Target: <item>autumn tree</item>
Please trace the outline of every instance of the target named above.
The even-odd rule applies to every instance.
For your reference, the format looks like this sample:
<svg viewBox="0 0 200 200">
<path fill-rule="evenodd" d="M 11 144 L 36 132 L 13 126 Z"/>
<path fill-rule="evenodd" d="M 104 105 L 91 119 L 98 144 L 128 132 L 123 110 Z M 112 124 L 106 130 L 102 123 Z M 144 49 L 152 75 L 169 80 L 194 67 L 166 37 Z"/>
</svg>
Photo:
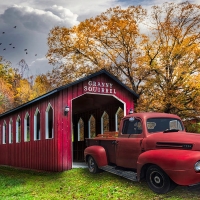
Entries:
<svg viewBox="0 0 200 200">
<path fill-rule="evenodd" d="M 97 17 L 88 19 L 82 22 L 77 26 L 70 28 L 60 27 L 56 27 L 49 32 L 48 42 L 49 48 L 47 56 L 51 64 L 59 64 L 62 69 L 66 69 L 70 72 L 62 75 L 69 76 L 74 76 L 73 78 L 81 77 L 100 69 L 105 68 L 113 73 L 130 86 L 139 94 L 141 93 L 139 86 L 142 80 L 144 81 L 148 73 L 148 69 L 144 68 L 137 63 L 137 59 L 141 56 L 141 43 L 143 40 L 143 36 L 139 32 L 139 25 L 144 19 L 146 12 L 141 6 L 133 7 L 135 6 L 131 6 L 126 9 L 122 9 L 119 7 L 111 8 Z"/>
<path fill-rule="evenodd" d="M 45 74 L 46 77 L 49 85 L 49 88 L 47 89 L 54 89 L 63 85 L 70 83 L 74 81 L 82 76 L 76 69 L 75 71 L 75 64 L 72 66 L 68 64 L 67 67 L 62 65 L 60 66 L 55 67 L 50 71 Z"/>
<path fill-rule="evenodd" d="M 12 89 L 10 84 L 6 82 L 1 78 L 0 79 L 0 113 L 4 112 L 9 109 L 11 109 L 14 101 L 14 97 Z"/>
<path fill-rule="evenodd" d="M 10 63 L 7 61 L 2 58 L 4 57 L 0 57 L 0 113 L 5 112 L 7 110 L 12 108 L 13 106 L 14 99 L 14 95 L 12 89 L 13 75 L 13 71 L 11 67 L 10 69 Z"/>
<path fill-rule="evenodd" d="M 31 97 L 32 90 L 31 92 L 30 82 L 29 84 L 28 80 L 24 79 L 23 79 L 19 80 L 19 81 L 18 85 L 16 89 L 15 99 L 15 103 L 17 106 L 25 103 L 33 99 Z"/>
<path fill-rule="evenodd" d="M 200 47 L 200 6 L 186 2 L 185 2 L 180 4 L 166 3 L 161 6 L 154 6 L 152 9 L 151 18 L 149 19 L 151 22 L 150 27 L 151 33 L 143 46 L 146 52 L 144 62 L 151 71 L 151 75 L 145 85 L 144 94 L 141 98 L 138 110 L 145 110 L 160 111 L 170 113 L 175 113 L 183 117 L 191 117 L 200 116 Z"/>
<path fill-rule="evenodd" d="M 67 68 L 76 78 L 100 69 L 105 68 L 111 72 L 141 96 L 137 105 L 137 111 L 159 111 L 178 114 L 183 117 L 191 117 L 199 115 L 199 111 L 200 107 L 199 102 L 199 59 L 200 49 L 199 45 L 200 13 L 200 6 L 186 2 L 179 4 L 171 3 L 166 3 L 161 6 L 152 6 L 152 13 L 148 13 L 140 6 L 131 6 L 126 9 L 122 9 L 119 7 L 111 8 L 97 17 L 88 19 L 71 28 L 59 27 L 53 28 L 49 34 L 48 41 L 49 49 L 47 55 L 50 63 L 56 65 L 60 66 L 60 70 Z"/>
<path fill-rule="evenodd" d="M 22 59 L 18 64 L 17 68 L 12 68 L 12 66 L 10 62 L 6 61 L 1 57 L 0 58 L 0 113 L 2 113 L 6 111 L 16 107 L 31 100 L 36 97 L 36 96 L 32 89 L 32 84 L 29 79 L 29 77 L 25 77 L 25 75 L 28 69 L 28 65 L 26 64 L 25 60 Z M 40 92 L 44 95 L 44 92 Z M 42 94 L 37 94 L 40 96 Z M 31 80 L 33 81 L 33 77 Z"/>
<path fill-rule="evenodd" d="M 24 59 L 21 59 L 15 68 L 13 68 L 14 74 L 13 73 L 13 78 L 12 89 L 14 93 L 14 102 L 13 107 L 16 107 L 29 101 L 33 99 L 34 98 L 32 94 L 32 86 L 30 80 L 29 82 L 29 78 L 27 75 L 27 71 L 28 73 L 29 69 L 28 65 Z"/>
<path fill-rule="evenodd" d="M 42 74 L 41 75 L 37 75 L 34 81 L 32 89 L 32 98 L 35 98 L 44 94 L 52 90 L 53 89 L 54 89 L 51 85 L 46 75 Z"/>
</svg>

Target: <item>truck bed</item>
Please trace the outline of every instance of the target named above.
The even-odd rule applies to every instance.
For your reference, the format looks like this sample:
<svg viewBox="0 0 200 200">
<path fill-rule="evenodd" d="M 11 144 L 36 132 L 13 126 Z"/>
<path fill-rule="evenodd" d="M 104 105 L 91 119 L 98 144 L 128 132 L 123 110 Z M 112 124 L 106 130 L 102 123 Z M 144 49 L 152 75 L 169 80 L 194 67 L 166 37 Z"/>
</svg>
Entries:
<svg viewBox="0 0 200 200">
<path fill-rule="evenodd" d="M 115 164 L 116 160 L 114 159 L 116 158 L 115 151 L 115 146 L 116 140 L 118 136 L 118 132 L 106 132 L 103 134 L 99 134 L 94 138 L 86 138 L 86 145 L 87 147 L 95 145 L 101 146 L 105 148 L 108 158 L 109 162 Z"/>
</svg>

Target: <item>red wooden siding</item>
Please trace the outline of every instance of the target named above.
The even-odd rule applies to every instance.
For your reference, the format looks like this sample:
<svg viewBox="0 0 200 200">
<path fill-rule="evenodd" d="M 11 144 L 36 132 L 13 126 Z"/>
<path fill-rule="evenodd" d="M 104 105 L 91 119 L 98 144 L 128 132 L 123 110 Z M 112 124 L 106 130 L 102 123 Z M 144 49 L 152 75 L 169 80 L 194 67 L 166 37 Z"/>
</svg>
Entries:
<svg viewBox="0 0 200 200">
<path fill-rule="evenodd" d="M 0 144 L 0 165 L 6 165 L 24 168 L 29 168 L 41 170 L 58 171 L 63 171 L 62 166 L 60 166 L 59 153 L 59 149 L 57 141 L 59 126 L 61 126 L 57 123 L 61 108 L 57 107 L 57 95 L 45 99 L 41 101 L 19 111 L 11 114 L 7 116 L 0 120 L 0 124 L 2 125 L 2 121 L 6 121 L 7 125 L 6 136 L 6 144 Z M 53 124 L 54 132 L 54 139 L 45 139 L 45 112 L 49 103 L 52 105 L 54 118 L 54 126 Z M 34 142 L 34 115 L 37 108 L 39 109 L 40 113 L 40 125 L 41 139 Z M 30 118 L 30 141 L 25 143 L 24 138 L 24 117 L 28 111 Z M 16 121 L 18 116 L 20 116 L 21 122 L 21 142 L 16 144 Z M 9 123 L 11 117 L 13 121 L 13 143 L 9 144 L 8 136 L 9 134 Z M 2 133 L 2 127 L 0 132 Z M 2 139 L 2 134 L 0 136 Z"/>
<path fill-rule="evenodd" d="M 73 118 L 77 124 L 78 117 L 83 116 L 86 124 L 93 112 L 96 119 L 96 128 L 99 134 L 101 126 L 99 119 L 102 115 L 104 110 L 107 110 L 110 117 L 110 129 L 114 129 L 115 125 L 114 119 L 114 115 L 118 108 L 118 102 L 116 105 L 104 105 L 104 99 L 106 103 L 110 99 L 115 98 L 114 102 L 123 101 L 126 105 L 126 114 L 128 114 L 129 110 L 134 107 L 134 100 L 135 96 L 128 90 L 106 74 L 102 73 L 89 79 L 79 82 L 54 93 L 28 105 L 7 114 L 7 115 L 0 117 L 0 165 L 6 165 L 23 168 L 28 168 L 40 170 L 55 171 L 64 171 L 72 168 L 72 129 L 73 129 L 72 124 Z M 45 113 L 49 103 L 51 104 L 53 111 L 53 119 L 54 117 L 53 127 L 54 131 L 52 139 L 45 139 Z M 40 125 L 41 139 L 34 142 L 34 115 L 37 108 L 40 110 Z M 24 119 L 27 112 L 29 113 L 30 119 L 30 142 L 24 142 Z M 86 99 L 84 95 L 89 95 L 90 99 L 96 95 L 105 95 L 101 97 L 100 107 L 97 107 L 89 102 L 81 103 Z M 20 116 L 21 122 L 21 142 L 16 144 L 16 121 L 18 116 Z M 92 91 L 86 90 L 86 87 L 90 87 L 89 83 L 109 83 L 104 87 L 97 87 Z M 9 122 L 12 117 L 13 123 L 13 143 L 9 145 Z M 2 129 L 4 121 L 6 121 L 6 144 L 2 144 Z M 70 110 L 66 117 L 64 114 L 64 110 L 65 106 L 69 106 Z M 84 125 L 88 130 L 88 124 Z M 74 129 L 76 132 L 73 134 L 77 134 L 77 130 L 78 129 Z M 103 93 L 98 90 L 104 90 Z M 79 105 L 75 103 L 79 101 Z M 95 100 L 98 100 L 97 96 Z M 119 105 L 123 105 L 120 102 Z M 112 96 L 112 98 L 107 97 Z"/>
</svg>

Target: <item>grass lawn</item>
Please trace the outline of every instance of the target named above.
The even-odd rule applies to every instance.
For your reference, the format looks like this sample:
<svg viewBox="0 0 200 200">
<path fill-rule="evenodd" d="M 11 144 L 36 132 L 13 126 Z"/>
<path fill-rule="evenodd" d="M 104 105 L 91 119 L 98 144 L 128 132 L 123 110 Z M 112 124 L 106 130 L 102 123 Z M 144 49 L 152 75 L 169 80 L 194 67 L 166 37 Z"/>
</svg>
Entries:
<svg viewBox="0 0 200 200">
<path fill-rule="evenodd" d="M 28 170 L 23 170 L 15 169 L 8 167 L 0 167 L 0 200 L 22 199 L 26 200 L 33 199 L 46 199 L 50 200 L 63 199 L 83 199 L 92 200 L 117 199 L 124 200 L 126 199 L 139 200 L 143 199 L 148 200 L 159 200 L 163 199 L 182 200 L 200 199 L 200 188 L 191 188 L 178 186 L 176 189 L 171 192 L 164 195 L 158 195 L 152 192 L 148 187 L 145 181 L 139 182 L 132 182 L 123 178 L 104 172 L 97 174 L 92 174 L 88 172 L 88 169 L 81 168 L 77 169 L 73 169 L 68 171 L 56 173 L 44 172 L 39 172 Z"/>
</svg>

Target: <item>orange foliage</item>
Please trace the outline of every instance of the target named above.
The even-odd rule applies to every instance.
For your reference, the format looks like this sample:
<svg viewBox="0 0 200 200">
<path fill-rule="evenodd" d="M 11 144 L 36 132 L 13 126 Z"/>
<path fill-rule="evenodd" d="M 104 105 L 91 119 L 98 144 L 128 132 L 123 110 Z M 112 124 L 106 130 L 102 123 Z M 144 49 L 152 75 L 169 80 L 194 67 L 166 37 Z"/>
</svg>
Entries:
<svg viewBox="0 0 200 200">
<path fill-rule="evenodd" d="M 137 111 L 159 111 L 179 114 L 184 117 L 200 116 L 199 89 L 200 79 L 198 78 L 200 67 L 200 34 L 199 30 L 200 26 L 200 6 L 186 2 L 178 4 L 172 3 L 165 3 L 161 6 L 153 6 L 150 14 L 140 6 L 131 6 L 126 9 L 119 7 L 111 8 L 98 16 L 85 20 L 78 25 L 71 28 L 60 27 L 56 27 L 51 30 L 49 34 L 48 41 L 49 49 L 47 55 L 50 63 L 60 65 L 60 69 L 65 69 L 69 70 L 68 81 L 72 73 L 76 78 L 102 68 L 106 68 L 141 96 L 136 105 Z"/>
</svg>

